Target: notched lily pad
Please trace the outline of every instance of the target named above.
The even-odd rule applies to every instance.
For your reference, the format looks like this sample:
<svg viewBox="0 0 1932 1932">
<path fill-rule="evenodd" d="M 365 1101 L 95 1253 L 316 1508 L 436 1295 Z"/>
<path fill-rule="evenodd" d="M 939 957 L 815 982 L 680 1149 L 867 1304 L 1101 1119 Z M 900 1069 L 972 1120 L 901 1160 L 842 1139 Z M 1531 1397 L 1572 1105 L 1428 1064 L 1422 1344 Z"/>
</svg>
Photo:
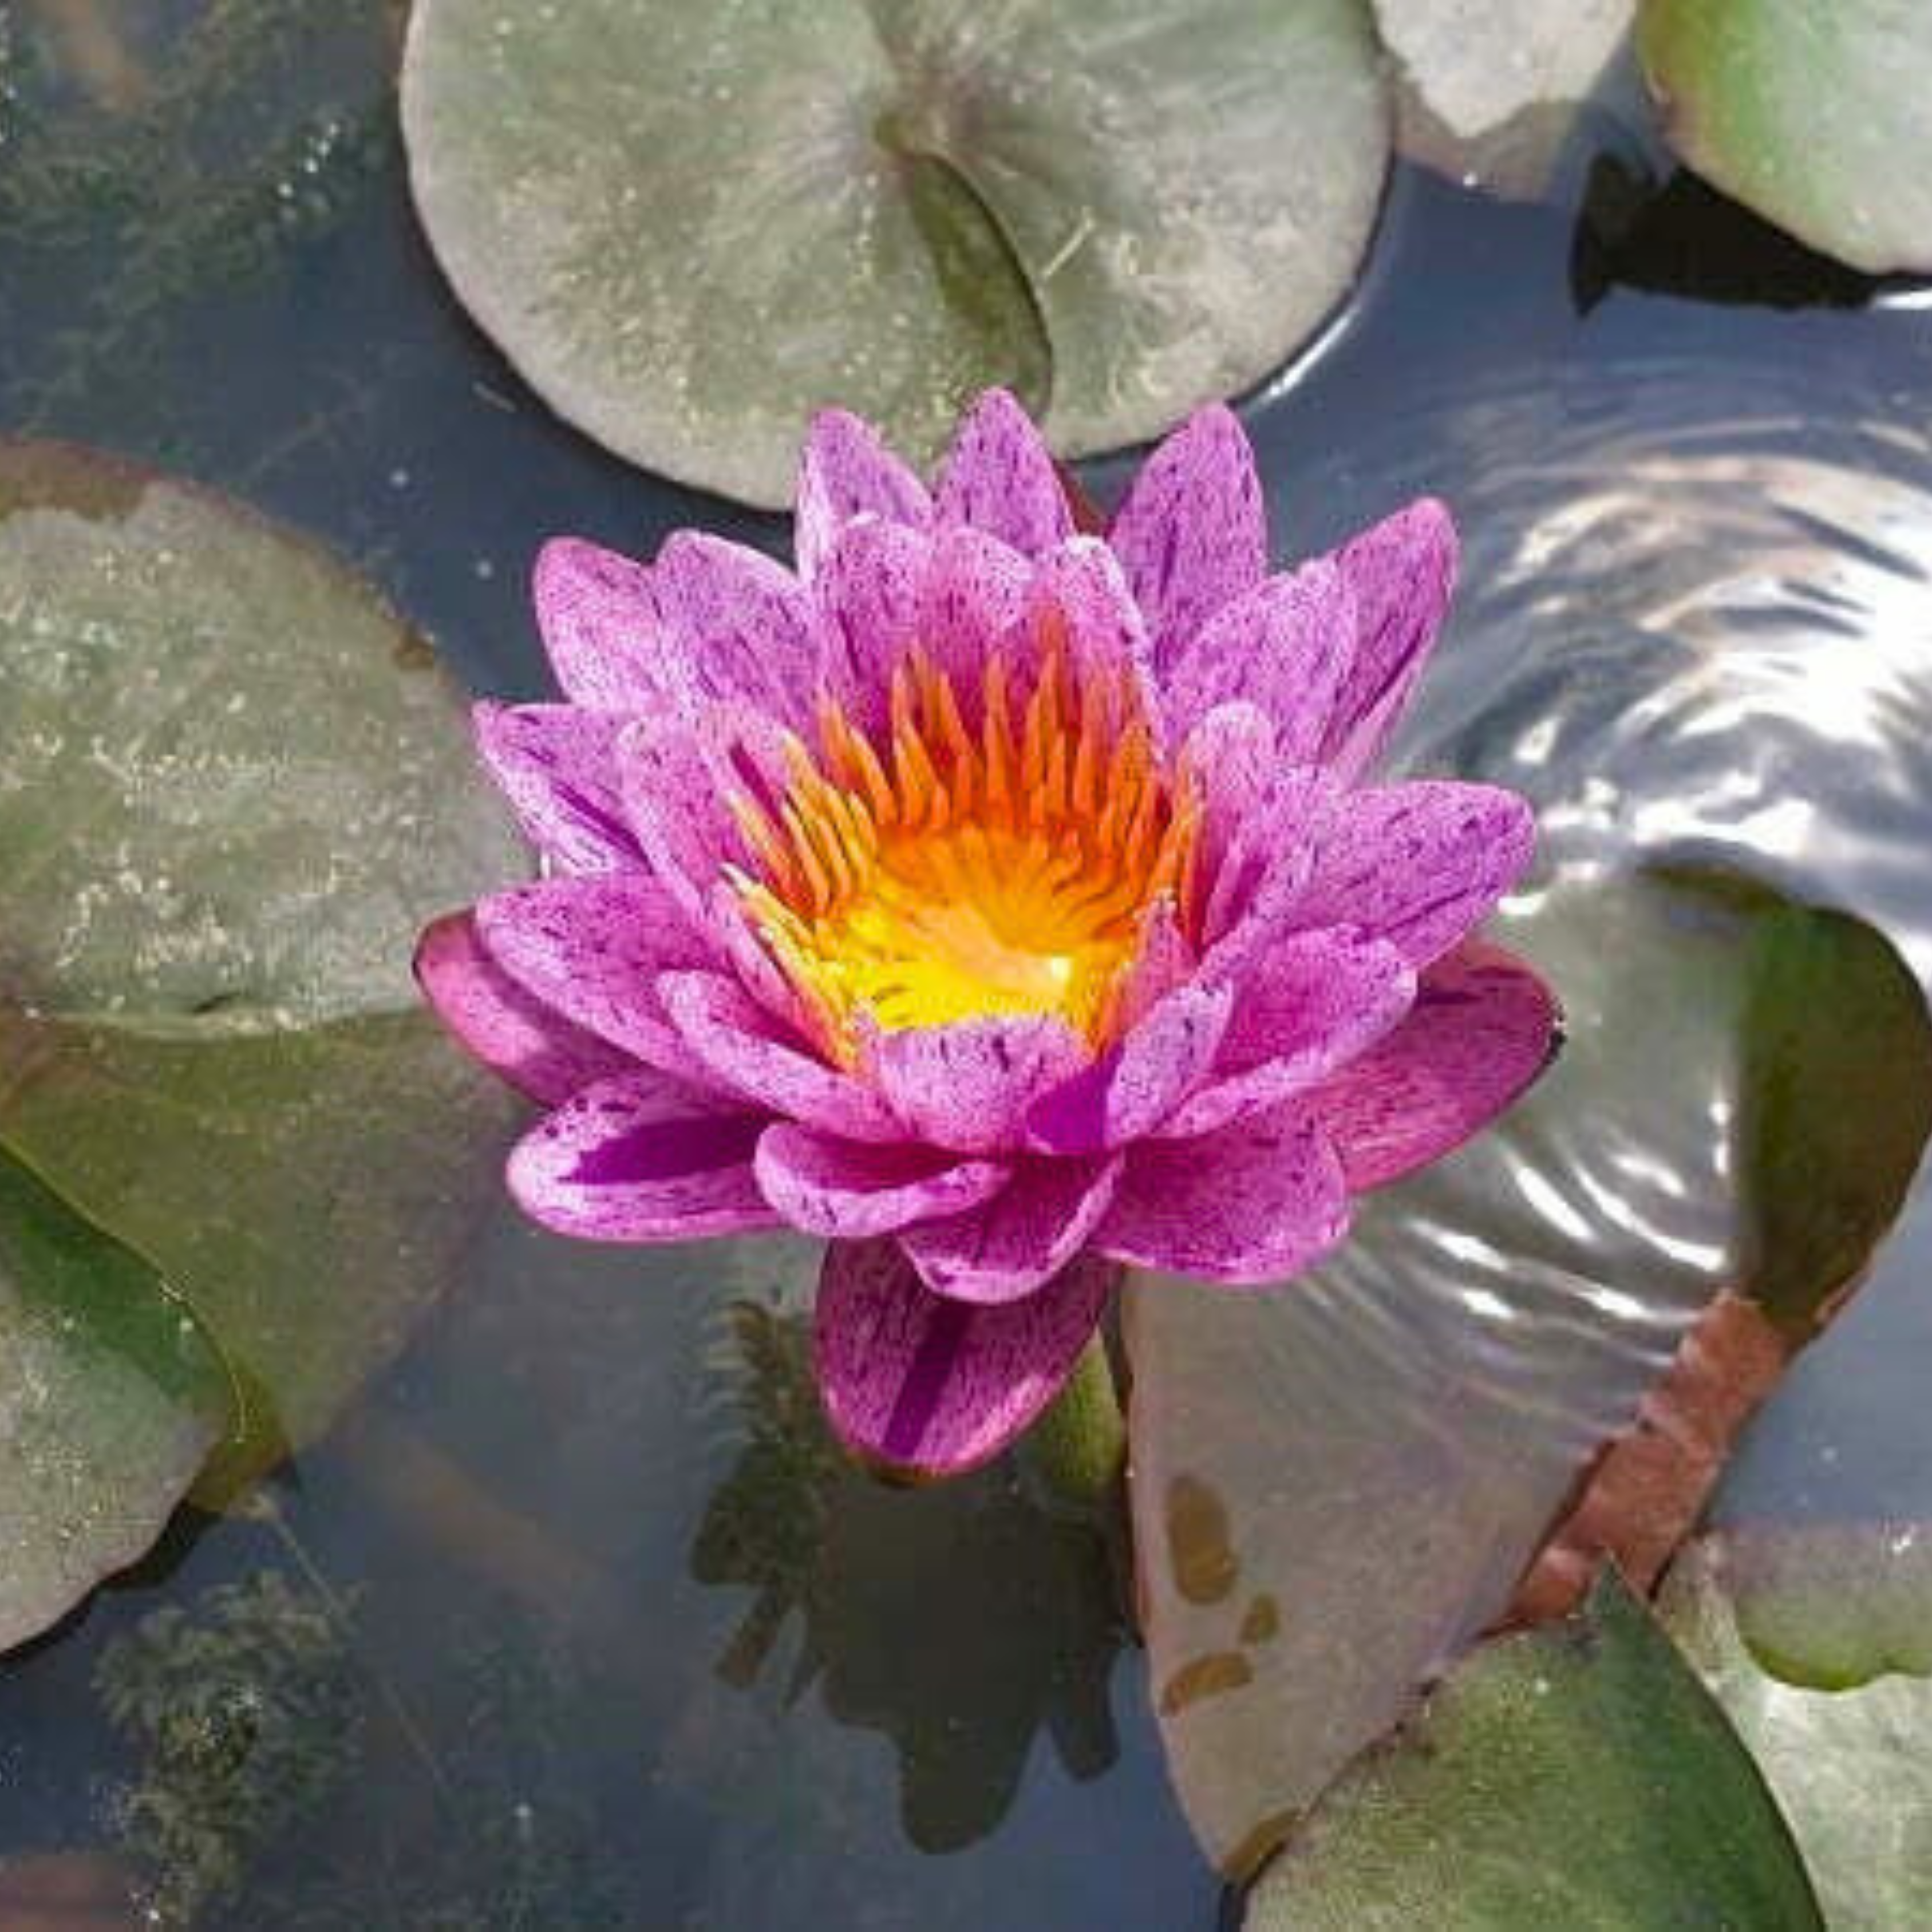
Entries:
<svg viewBox="0 0 1932 1932">
<path fill-rule="evenodd" d="M 525 862 L 494 799 L 478 778 L 456 692 L 427 646 L 353 576 L 321 550 L 206 493 L 82 450 L 0 445 L 0 1147 L 27 1162 L 91 1222 L 136 1250 L 196 1313 L 247 1396 L 248 1436 L 224 1460 L 224 1488 L 320 1431 L 362 1378 L 388 1359 L 459 1262 L 474 1214 L 493 1194 L 509 1102 L 448 1047 L 418 1008 L 407 967 L 415 932 L 432 914 L 516 873 Z"/>
<path fill-rule="evenodd" d="M 1043 410 L 1049 436 L 1070 456 L 1150 438 L 1197 404 L 1258 381 L 1318 324 L 1348 286 L 1372 228 L 1387 161 L 1389 118 L 1373 32 L 1359 0 L 1100 0 L 1072 9 L 1034 0 L 988 8 L 962 0 L 830 0 L 807 10 L 757 0 L 695 9 L 679 0 L 581 0 L 573 6 L 509 10 L 482 0 L 418 0 L 405 58 L 402 107 L 416 197 L 437 252 L 464 302 L 560 412 L 634 462 L 760 504 L 784 505 L 808 412 L 836 402 L 878 419 L 904 447 L 929 458 L 970 392 L 1002 382 Z"/>
<path fill-rule="evenodd" d="M 1744 204 L 1816 248 L 1868 273 L 1932 269 L 1932 120 L 1924 109 L 1932 86 L 1932 10 L 1906 0 L 1646 0 L 1640 22 L 1639 49 L 1651 86 L 1662 101 L 1670 139 L 1691 167 Z"/>
<path fill-rule="evenodd" d="M 1760 1774 L 1716 1704 L 1628 1588 L 1607 1572 L 1583 1612 L 1565 1624 L 1496 1640 L 1472 1654 L 1439 1689 L 1412 1727 L 1364 1756 L 1312 1810 L 1254 1890 L 1244 1922 L 1248 1932 L 1366 1932 L 1424 1925 L 1460 1932 L 1520 1926 L 1611 1928 L 1679 1924 L 1749 1926 L 1756 1932 L 1817 1932 L 1825 1923 L 1791 1836 Z"/>
</svg>

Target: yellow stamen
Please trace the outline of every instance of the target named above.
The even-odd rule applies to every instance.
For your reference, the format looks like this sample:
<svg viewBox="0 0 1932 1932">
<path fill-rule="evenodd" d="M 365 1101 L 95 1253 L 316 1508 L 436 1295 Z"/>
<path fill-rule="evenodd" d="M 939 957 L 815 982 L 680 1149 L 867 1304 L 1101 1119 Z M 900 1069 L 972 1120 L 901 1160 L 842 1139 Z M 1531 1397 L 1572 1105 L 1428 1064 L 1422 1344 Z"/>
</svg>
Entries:
<svg viewBox="0 0 1932 1932">
<path fill-rule="evenodd" d="M 1072 662 L 1063 622 L 1052 613 L 1039 627 L 1027 671 L 994 657 L 969 706 L 946 672 L 916 648 L 896 668 L 885 742 L 876 746 L 836 704 L 820 704 L 816 751 L 796 737 L 785 742 L 786 794 L 769 808 L 742 794 L 729 801 L 743 836 L 748 864 L 726 874 L 838 1058 L 850 1061 L 860 1015 L 889 1030 L 988 1015 L 1057 1014 L 1100 1046 L 1115 1027 L 1121 983 L 1134 962 L 1149 908 L 1165 897 L 1189 917 L 1199 808 L 1190 784 L 1162 769 L 1130 679 L 1084 671 Z"/>
</svg>

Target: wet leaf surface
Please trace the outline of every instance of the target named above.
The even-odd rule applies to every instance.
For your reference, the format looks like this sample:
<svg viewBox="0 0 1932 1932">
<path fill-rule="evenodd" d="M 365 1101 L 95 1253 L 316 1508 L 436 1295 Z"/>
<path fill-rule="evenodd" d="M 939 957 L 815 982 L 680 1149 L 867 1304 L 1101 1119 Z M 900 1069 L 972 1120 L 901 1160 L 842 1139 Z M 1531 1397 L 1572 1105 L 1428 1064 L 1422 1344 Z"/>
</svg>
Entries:
<svg viewBox="0 0 1932 1932">
<path fill-rule="evenodd" d="M 406 965 L 416 930 L 430 915 L 521 869 L 522 856 L 474 770 L 458 702 L 427 646 L 325 554 L 212 496 L 87 452 L 29 443 L 0 458 L 0 1142 L 85 1215 L 136 1250 L 196 1313 L 245 1396 L 244 1438 L 206 1492 L 214 1495 L 326 1425 L 340 1401 L 398 1349 L 417 1316 L 456 1270 L 477 1208 L 492 1196 L 511 1104 L 446 1046 L 417 1006 Z"/>
<path fill-rule="evenodd" d="M 1673 143 L 1690 165 L 1731 195 L 1815 247 L 1868 272 L 1932 268 L 1932 128 L 1924 110 L 1932 77 L 1932 12 L 1894 0 L 1645 0 L 1638 38 L 1641 56 Z"/>
<path fill-rule="evenodd" d="M 1692 1923 L 1796 1932 L 1825 1924 L 1792 1838 L 1762 1778 L 1721 1712 L 1641 1604 L 1609 1575 L 1571 1622 L 1492 1641 L 1460 1664 L 1409 1729 L 1357 1762 L 1313 1810 L 1253 1890 L 1244 1923 L 1247 1932 L 1367 1932 L 1425 1924 L 1452 1932 L 1556 1924 L 1585 1932 Z"/>
<path fill-rule="evenodd" d="M 414 190 L 437 254 L 466 305 L 560 413 L 638 464 L 756 503 L 785 503 L 806 414 L 830 402 L 859 410 L 923 460 L 932 458 L 965 396 L 997 382 L 1041 407 L 1055 446 L 1071 455 L 1148 439 L 1196 404 L 1256 383 L 1319 324 L 1352 280 L 1372 228 L 1388 154 L 1387 112 L 1372 26 L 1358 1 L 1109 1 L 1070 11 L 1035 0 L 990 9 L 950 0 L 880 6 L 840 0 L 803 12 L 757 0 L 694 10 L 675 0 L 508 10 L 481 0 L 426 0 L 415 10 L 404 75 L 404 112 Z"/>
</svg>

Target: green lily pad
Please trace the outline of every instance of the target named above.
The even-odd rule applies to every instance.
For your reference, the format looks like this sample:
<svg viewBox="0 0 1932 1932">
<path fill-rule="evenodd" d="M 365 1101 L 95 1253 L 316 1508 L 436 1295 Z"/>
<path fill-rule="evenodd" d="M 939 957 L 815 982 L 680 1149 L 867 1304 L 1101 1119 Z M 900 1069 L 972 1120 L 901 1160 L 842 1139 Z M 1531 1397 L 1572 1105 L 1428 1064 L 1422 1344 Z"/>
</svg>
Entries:
<svg viewBox="0 0 1932 1932">
<path fill-rule="evenodd" d="M 1663 103 L 1670 139 L 1690 166 L 1726 192 L 1814 247 L 1867 272 L 1932 269 L 1932 122 L 1924 107 L 1932 89 L 1932 11 L 1906 0 L 1645 0 L 1638 43 L 1649 82 Z"/>
<path fill-rule="evenodd" d="M 445 1043 L 418 1007 L 407 968 L 415 932 L 430 916 L 519 871 L 521 851 L 475 768 L 457 694 L 427 646 L 348 571 L 316 548 L 212 496 L 92 454 L 44 445 L 0 446 L 0 1144 L 103 1230 L 136 1249 L 199 1316 L 247 1399 L 246 1435 L 203 1493 L 214 1494 L 325 1428 L 344 1399 L 389 1358 L 460 1262 L 476 1214 L 493 1195 L 512 1102 Z"/>
<path fill-rule="evenodd" d="M 1388 114 L 1373 31 L 1361 0 L 1102 0 L 1073 9 L 1028 0 L 988 9 L 956 0 L 829 0 L 807 10 L 755 0 L 697 8 L 676 0 L 584 0 L 569 7 L 508 9 L 479 0 L 418 0 L 405 55 L 402 110 L 416 197 L 438 255 L 465 304 L 559 412 L 626 457 L 676 478 L 768 506 L 785 504 L 808 413 L 836 403 L 878 419 L 902 446 L 928 459 L 971 392 L 1000 382 L 1040 410 L 1056 448 L 1071 456 L 1150 438 L 1199 403 L 1257 382 L 1319 324 L 1352 281 L 1373 224 L 1388 158 Z"/>
<path fill-rule="evenodd" d="M 1664 1619 L 1750 1750 L 1792 1825 L 1834 1932 L 1880 1932 L 1916 1922 L 1932 1892 L 1932 1773 L 1923 1744 L 1932 1720 L 1928 1632 L 1932 1627 L 1932 1532 L 1916 1524 L 1755 1526 L 1706 1538 L 1687 1550 L 1671 1572 L 1659 1603 Z"/>
<path fill-rule="evenodd" d="M 232 1400 L 228 1376 L 192 1319 L 140 1257 L 103 1235 L 10 1159 L 0 1154 L 0 1649 L 10 1648 L 48 1628 L 99 1582 L 146 1553 L 228 1424 Z"/>
<path fill-rule="evenodd" d="M 1630 1932 L 1630 1928 L 1696 1924 L 1794 1932 L 1825 1924 L 1792 1838 L 1765 1784 L 1718 1706 L 1642 1606 L 1608 1574 L 1582 1615 L 1564 1624 L 1499 1640 L 1474 1652 L 1438 1689 L 1411 1730 L 1360 1760 L 1314 1809 L 1254 1890 L 1244 1921 L 1247 1932 L 1362 1932 L 1424 1925 L 1450 1932 L 1560 1926 L 1574 1932 Z"/>
</svg>

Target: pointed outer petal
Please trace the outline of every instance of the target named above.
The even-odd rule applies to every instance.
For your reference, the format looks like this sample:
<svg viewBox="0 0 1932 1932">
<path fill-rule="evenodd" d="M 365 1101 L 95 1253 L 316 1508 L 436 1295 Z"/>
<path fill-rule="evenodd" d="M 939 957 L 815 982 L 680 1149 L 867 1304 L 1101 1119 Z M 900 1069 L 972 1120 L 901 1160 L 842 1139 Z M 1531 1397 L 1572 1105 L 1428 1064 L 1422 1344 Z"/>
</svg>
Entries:
<svg viewBox="0 0 1932 1932">
<path fill-rule="evenodd" d="M 662 646 L 649 568 L 636 560 L 578 538 L 556 538 L 544 544 L 533 573 L 532 594 L 539 629 L 560 686 L 574 703 L 593 708 L 628 712 L 649 708 L 657 701 L 660 686 L 651 667 Z"/>
<path fill-rule="evenodd" d="M 997 538 L 965 526 L 944 529 L 934 537 L 922 583 L 914 633 L 917 640 L 951 676 L 964 704 L 968 728 L 977 729 L 981 712 L 976 701 L 987 660 L 995 647 L 1016 631 L 1024 608 L 1032 569 L 1024 556 Z"/>
<path fill-rule="evenodd" d="M 928 1478 L 962 1474 L 998 1454 L 1040 1415 L 1064 1382 L 1097 1326 L 1119 1272 L 1108 1263 L 1083 1256 L 1037 1293 L 1001 1306 L 977 1306 L 931 1294 L 893 1241 L 833 1244 L 827 1252 L 819 1286 L 815 1318 L 815 1363 L 826 1414 L 838 1436 L 855 1453 Z"/>
<path fill-rule="evenodd" d="M 940 1026 L 871 1032 L 862 1043 L 862 1061 L 877 1088 L 912 1136 L 935 1146 L 969 1154 L 997 1152 L 1022 1145 L 1025 1114 L 1036 1099 L 1087 1065 L 1091 1054 L 1086 1042 L 1063 1022 L 1049 1016 L 976 1018 Z"/>
<path fill-rule="evenodd" d="M 1534 1081 L 1560 1043 L 1561 1012 L 1552 992 L 1527 965 L 1499 948 L 1471 942 L 1438 963 L 1424 976 L 1413 1010 L 1402 1026 L 1305 1098 L 1339 1150 L 1350 1188 L 1358 1192 L 1387 1184 L 1451 1152 L 1506 1108 Z"/>
<path fill-rule="evenodd" d="M 1336 704 L 1354 659 L 1357 622 L 1353 592 L 1346 576 L 1334 562 L 1323 558 L 1290 574 L 1275 575 L 1216 612 L 1202 629 L 1183 641 L 1163 680 L 1163 698 L 1172 730 L 1178 738 L 1219 704 L 1244 699 L 1258 706 L 1274 723 L 1282 760 L 1296 766 L 1318 764 L 1326 747 Z"/>
<path fill-rule="evenodd" d="M 616 746 L 624 722 L 619 714 L 567 705 L 504 706 L 486 702 L 473 706 L 472 718 L 479 753 L 534 846 L 566 872 L 594 872 L 641 867 L 644 855 L 626 818 L 618 788 Z"/>
<path fill-rule="evenodd" d="M 1048 550 L 1072 532 L 1074 520 L 1052 456 L 1037 429 L 1016 399 L 1004 390 L 993 389 L 982 395 L 961 426 L 938 482 L 934 497 L 940 521 L 970 524 L 1029 556 Z"/>
<path fill-rule="evenodd" d="M 1041 560 L 1028 599 L 1025 621 L 1028 637 L 1036 634 L 1040 620 L 1050 610 L 1063 618 L 1075 663 L 1084 672 L 1112 676 L 1128 674 L 1138 690 L 1142 710 L 1154 730 L 1157 748 L 1164 748 L 1168 736 L 1164 711 L 1154 681 L 1152 647 L 1144 620 L 1118 559 L 1105 542 L 1090 536 L 1076 536 Z"/>
<path fill-rule="evenodd" d="M 1238 419 L 1223 406 L 1202 409 L 1159 446 L 1136 478 L 1108 536 L 1154 638 L 1156 668 L 1163 674 L 1180 648 L 1220 609 L 1261 582 L 1266 566 L 1266 514 L 1251 448 Z"/>
<path fill-rule="evenodd" d="M 1036 1102 L 1027 1116 L 1029 1139 L 1034 1146 L 1048 1154 L 1072 1155 L 1117 1148 L 1156 1130 L 1210 1074 L 1227 1028 L 1235 996 L 1232 986 L 1196 982 L 1184 986 L 1167 995 L 1098 1060 Z"/>
<path fill-rule="evenodd" d="M 1232 1022 L 1223 1040 L 1214 1075 L 1166 1119 L 1160 1132 L 1168 1138 L 1201 1135 L 1273 1110 L 1287 1099 L 1322 1082 L 1390 1033 L 1410 1010 L 1418 989 L 1414 971 L 1396 948 L 1343 928 L 1278 938 L 1243 974 Z"/>
<path fill-rule="evenodd" d="M 836 538 L 809 586 L 817 614 L 818 682 L 824 693 L 842 705 L 860 728 L 877 733 L 886 724 L 892 670 L 916 638 L 932 544 L 930 538 L 904 525 L 867 516 L 848 524 Z"/>
<path fill-rule="evenodd" d="M 826 1064 L 812 1048 L 790 1035 L 734 982 L 710 972 L 666 974 L 656 982 L 658 998 L 691 1051 L 716 1078 L 771 1114 L 791 1118 L 847 1139 L 896 1144 L 906 1138 L 904 1128 L 882 1100 L 859 1082 Z"/>
<path fill-rule="evenodd" d="M 1250 868 L 1240 861 L 1253 860 L 1254 824 L 1282 770 L 1273 723 L 1256 705 L 1239 700 L 1218 706 L 1199 720 L 1183 740 L 1177 762 L 1179 775 L 1193 790 L 1202 808 L 1196 856 L 1197 872 L 1204 891 L 1204 931 L 1226 922 L 1228 907 Z"/>
<path fill-rule="evenodd" d="M 1202 929 L 1206 944 L 1201 971 L 1209 980 L 1238 981 L 1251 962 L 1284 931 L 1318 922 L 1303 918 L 1300 909 L 1339 800 L 1331 778 L 1320 770 L 1292 769 L 1276 772 L 1263 794 L 1232 838 L 1213 884 Z"/>
<path fill-rule="evenodd" d="M 770 1127 L 760 1142 L 754 1166 L 767 1201 L 788 1222 L 808 1233 L 832 1239 L 860 1240 L 964 1212 L 990 1199 L 1007 1184 L 1010 1171 L 1003 1165 L 985 1161 L 960 1161 L 938 1150 L 910 1145 L 883 1146 L 843 1141 L 787 1122 Z"/>
<path fill-rule="evenodd" d="M 1416 965 L 1424 966 L 1450 949 L 1481 921 L 1525 871 L 1534 853 L 1534 824 L 1532 808 L 1522 796 L 1498 788 L 1452 781 L 1423 781 L 1342 794 L 1322 838 L 1318 862 L 1294 909 L 1295 924 L 1306 928 L 1348 923 L 1396 944 Z"/>
<path fill-rule="evenodd" d="M 662 702 L 694 720 L 718 703 L 747 706 L 796 730 L 804 730 L 813 720 L 817 692 L 816 645 L 808 593 L 789 571 L 762 553 L 706 534 L 688 531 L 676 532 L 664 544 L 651 574 L 662 645 L 650 667 L 662 692 Z"/>
<path fill-rule="evenodd" d="M 923 530 L 932 520 L 932 502 L 928 490 L 914 472 L 889 451 L 870 424 L 845 411 L 830 409 L 812 420 L 802 457 L 796 499 L 795 545 L 800 573 L 808 580 L 816 574 L 842 528 L 863 514 Z"/>
<path fill-rule="evenodd" d="M 725 1111 L 647 1070 L 640 1070 L 587 1088 L 533 1129 L 512 1152 L 508 1169 L 509 1190 L 527 1214 L 556 1232 L 584 1239 L 619 1242 L 652 1242 L 698 1238 L 782 1225 L 758 1186 L 751 1160 L 766 1118 L 752 1112 Z"/>
<path fill-rule="evenodd" d="M 1450 604 L 1458 564 L 1458 542 L 1447 507 L 1433 499 L 1421 499 L 1358 536 L 1335 554 L 1334 560 L 1352 586 L 1357 610 L 1358 638 L 1352 668 L 1340 697 L 1324 748 L 1324 760 L 1344 778 L 1353 778 L 1380 755 L 1414 688 Z"/>
<path fill-rule="evenodd" d="M 1030 1160 L 1018 1168 L 1009 1186 L 982 1207 L 952 1218 L 910 1226 L 899 1235 L 900 1244 L 928 1288 L 943 1297 L 982 1304 L 1004 1304 L 1034 1294 L 1081 1252 L 1112 1201 L 1122 1165 L 1122 1156 L 1115 1154 L 1079 1159 Z"/>
<path fill-rule="evenodd" d="M 1130 1150 L 1113 1205 L 1093 1237 L 1093 1246 L 1118 1261 L 1235 1285 L 1276 1285 L 1312 1264 L 1340 1243 L 1349 1226 L 1348 1192 L 1340 1159 L 1312 1112 L 1298 1104 L 1192 1140 L 1149 1140 Z"/>
<path fill-rule="evenodd" d="M 706 1090 L 720 1088 L 669 1022 L 655 991 L 658 976 L 668 970 L 710 963 L 710 948 L 688 923 L 672 896 L 650 874 L 640 872 L 556 878 L 513 888 L 479 901 L 474 914 L 480 942 L 505 971 L 544 1006 L 648 1064 Z"/>
<path fill-rule="evenodd" d="M 426 928 L 418 944 L 414 964 L 418 983 L 442 1023 L 472 1056 L 508 1082 L 538 1101 L 553 1106 L 597 1081 L 634 1067 L 634 1060 L 609 1043 L 575 1027 L 529 994 L 488 954 L 477 937 L 472 914 L 465 910 L 439 919 Z"/>
</svg>

